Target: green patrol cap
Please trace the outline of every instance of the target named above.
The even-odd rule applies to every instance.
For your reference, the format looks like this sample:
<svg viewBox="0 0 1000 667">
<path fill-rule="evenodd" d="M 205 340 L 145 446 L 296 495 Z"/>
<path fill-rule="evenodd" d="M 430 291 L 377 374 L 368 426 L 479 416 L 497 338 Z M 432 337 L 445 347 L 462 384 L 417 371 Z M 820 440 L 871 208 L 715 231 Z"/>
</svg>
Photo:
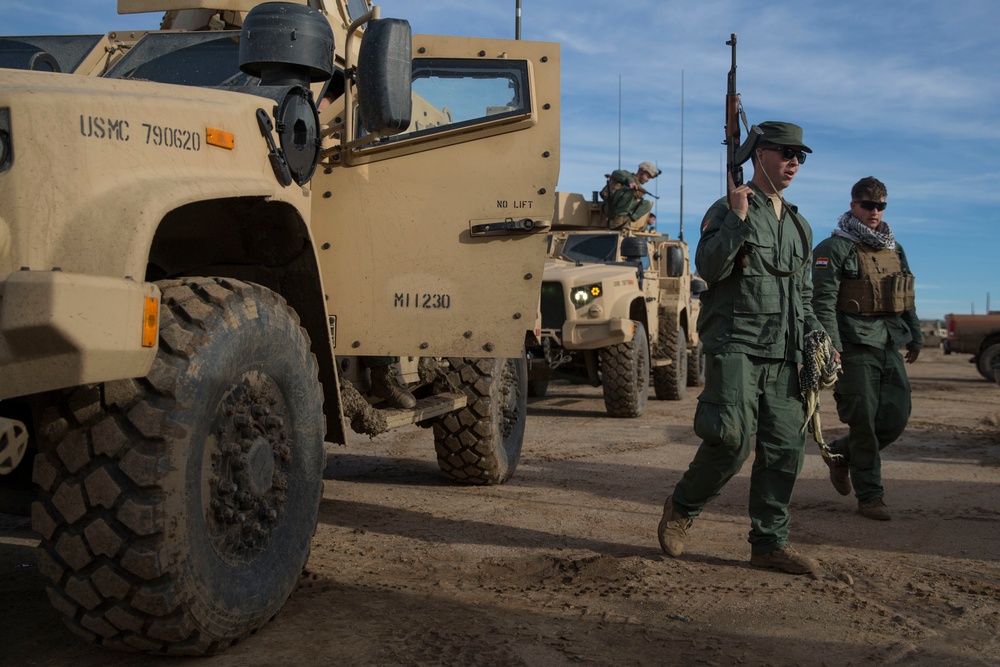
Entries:
<svg viewBox="0 0 1000 667">
<path fill-rule="evenodd" d="M 794 147 L 799 148 L 806 153 L 810 153 L 813 151 L 802 142 L 802 127 L 788 122 L 766 121 L 757 126 L 762 132 L 761 141 L 777 145 Z"/>
</svg>

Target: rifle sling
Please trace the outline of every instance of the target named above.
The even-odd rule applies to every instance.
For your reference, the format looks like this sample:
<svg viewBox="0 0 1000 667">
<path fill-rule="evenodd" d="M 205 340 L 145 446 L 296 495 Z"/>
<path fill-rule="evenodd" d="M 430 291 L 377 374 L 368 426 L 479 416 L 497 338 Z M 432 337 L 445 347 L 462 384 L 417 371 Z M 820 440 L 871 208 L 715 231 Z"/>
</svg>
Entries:
<svg viewBox="0 0 1000 667">
<path fill-rule="evenodd" d="M 787 212 L 790 215 L 798 233 L 801 241 L 804 253 L 802 263 L 790 271 L 786 271 L 779 269 L 768 262 L 763 256 L 758 253 L 758 257 L 765 270 L 770 274 L 777 277 L 788 277 L 797 273 L 806 266 L 809 260 L 811 249 L 809 246 L 804 227 L 791 207 L 782 199 L 783 213 Z"/>
</svg>

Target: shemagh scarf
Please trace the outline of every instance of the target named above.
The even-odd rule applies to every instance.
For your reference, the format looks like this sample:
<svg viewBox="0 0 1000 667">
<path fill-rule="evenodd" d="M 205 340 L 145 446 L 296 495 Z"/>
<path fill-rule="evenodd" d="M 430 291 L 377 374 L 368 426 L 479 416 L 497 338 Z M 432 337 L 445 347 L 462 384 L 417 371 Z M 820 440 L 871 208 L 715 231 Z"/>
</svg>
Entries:
<svg viewBox="0 0 1000 667">
<path fill-rule="evenodd" d="M 881 222 L 877 229 L 872 229 L 856 218 L 848 211 L 841 216 L 833 233 L 834 236 L 843 236 L 857 243 L 862 243 L 877 250 L 884 249 L 894 250 L 896 246 L 893 233 L 885 221 Z"/>
</svg>

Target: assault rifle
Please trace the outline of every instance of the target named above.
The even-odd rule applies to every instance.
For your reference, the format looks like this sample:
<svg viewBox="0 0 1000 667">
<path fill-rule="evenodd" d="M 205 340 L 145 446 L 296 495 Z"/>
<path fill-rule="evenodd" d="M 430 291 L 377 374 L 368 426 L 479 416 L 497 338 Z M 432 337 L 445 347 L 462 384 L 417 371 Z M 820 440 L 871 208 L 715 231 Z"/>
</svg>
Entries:
<svg viewBox="0 0 1000 667">
<path fill-rule="evenodd" d="M 749 127 L 739 94 L 736 90 L 736 52 L 737 34 L 731 33 L 731 39 L 725 43 L 732 48 L 732 63 L 728 76 L 726 102 L 726 122 L 724 143 L 727 147 L 727 170 L 732 178 L 735 187 L 743 184 L 743 174 L 742 165 L 749 159 L 764 133 L 755 125 Z M 791 276 L 806 267 L 810 257 L 810 248 L 803 225 L 798 216 L 782 199 L 782 210 L 788 214 L 797 230 L 802 245 L 803 261 L 792 270 L 785 270 L 774 267 L 764 256 L 759 256 L 759 260 L 766 271 L 772 275 L 782 277 Z M 735 264 L 743 269 L 747 266 L 745 250 L 742 245 L 734 257 Z M 740 120 L 747 129 L 747 139 L 741 146 L 740 142 Z M 727 189 L 727 197 L 732 208 L 731 194 Z"/>
<path fill-rule="evenodd" d="M 647 191 L 641 185 L 635 184 L 635 190 L 646 196 L 652 197 L 654 199 L 658 200 L 660 197 Z"/>
<path fill-rule="evenodd" d="M 739 94 L 736 88 L 736 55 L 737 35 L 733 32 L 730 39 L 725 43 L 731 47 L 732 60 L 727 82 L 725 136 L 723 143 L 727 146 L 727 171 L 731 176 L 735 186 L 743 185 L 743 170 L 742 166 L 751 156 L 762 134 L 761 130 L 756 125 L 749 127 Z M 747 129 L 747 140 L 741 145 L 741 135 L 740 120 Z"/>
</svg>

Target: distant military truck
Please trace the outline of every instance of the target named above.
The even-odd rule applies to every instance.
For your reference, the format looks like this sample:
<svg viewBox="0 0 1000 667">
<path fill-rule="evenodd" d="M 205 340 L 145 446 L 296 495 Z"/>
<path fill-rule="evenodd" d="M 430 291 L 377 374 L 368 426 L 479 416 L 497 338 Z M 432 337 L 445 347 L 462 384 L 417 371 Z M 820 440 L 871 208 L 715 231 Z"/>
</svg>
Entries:
<svg viewBox="0 0 1000 667">
<path fill-rule="evenodd" d="M 944 353 L 963 353 L 972 355 L 970 362 L 975 364 L 977 371 L 988 381 L 995 381 L 995 366 L 1000 365 L 1000 312 L 993 311 L 984 315 L 960 314 L 949 314 L 945 316 L 947 336 L 943 343 Z"/>
<path fill-rule="evenodd" d="M 702 353 L 695 326 L 700 303 L 692 296 L 688 249 L 685 242 L 660 235 L 624 230 L 610 230 L 599 204 L 578 194 L 556 192 L 556 210 L 540 297 L 540 321 L 535 332 L 528 332 L 529 394 L 544 395 L 550 381 L 560 379 L 603 387 L 606 410 L 615 417 L 639 417 L 645 409 L 650 376 L 658 399 L 680 400 L 688 387 L 703 383 Z"/>
<path fill-rule="evenodd" d="M 58 39 L 0 39 L 0 248 L 0 472 L 17 473 L 30 464 L 38 491 L 31 522 L 41 539 L 39 567 L 51 580 L 48 596 L 76 634 L 108 647 L 184 655 L 219 652 L 273 618 L 295 586 L 308 554 L 323 488 L 324 441 L 346 444 L 347 428 L 369 434 L 411 423 L 432 426 L 438 460 L 445 476 L 470 483 L 497 484 L 513 475 L 523 439 L 526 401 L 525 326 L 536 310 L 559 163 L 559 46 L 554 43 L 411 35 L 408 22 L 386 18 L 365 0 L 316 0 L 261 4 L 253 0 L 119 0 L 119 12 L 163 11 L 162 30 L 148 31 L 111 59 L 93 58 L 119 42 L 121 33 L 83 41 L 74 58 L 62 59 Z M 368 384 L 364 357 L 400 358 L 393 370 L 417 400 L 413 409 L 384 409 Z"/>
</svg>

